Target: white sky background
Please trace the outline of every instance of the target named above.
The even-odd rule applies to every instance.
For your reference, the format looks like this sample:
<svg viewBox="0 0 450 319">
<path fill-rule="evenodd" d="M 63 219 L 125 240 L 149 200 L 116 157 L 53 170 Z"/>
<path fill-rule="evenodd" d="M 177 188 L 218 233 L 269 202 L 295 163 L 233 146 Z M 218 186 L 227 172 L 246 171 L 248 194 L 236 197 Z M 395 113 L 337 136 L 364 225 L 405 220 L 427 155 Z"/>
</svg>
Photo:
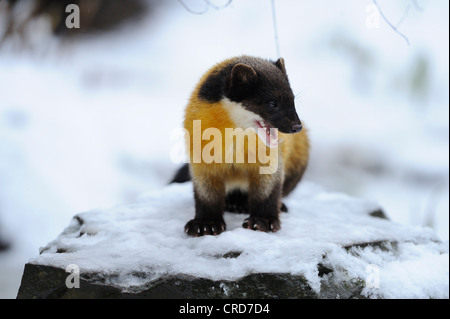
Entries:
<svg viewBox="0 0 450 319">
<path fill-rule="evenodd" d="M 163 187 L 179 165 L 170 161 L 170 152 L 176 143 L 171 138 L 171 132 L 181 125 L 184 107 L 191 91 L 201 75 L 215 63 L 235 55 L 246 54 L 276 59 L 270 1 L 235 1 L 222 10 L 209 9 L 203 16 L 189 13 L 177 2 L 164 7 L 148 19 L 103 36 L 77 41 L 63 45 L 47 36 L 45 23 L 36 23 L 30 32 L 34 50 L 17 53 L 7 46 L 0 48 L 0 234 L 13 245 L 11 251 L 0 254 L 0 297 L 15 297 L 23 264 L 38 253 L 38 249 L 57 236 L 75 213 L 134 200 L 140 193 Z M 312 146 L 311 163 L 305 178 L 328 188 L 379 202 L 391 219 L 406 224 L 433 226 L 442 239 L 448 240 L 448 199 L 449 103 L 448 85 L 449 33 L 448 1 L 416 1 L 418 7 L 411 1 L 378 1 L 385 15 L 394 25 L 402 21 L 398 29 L 409 38 L 410 46 L 379 17 L 379 27 L 369 28 L 371 1 L 278 1 L 276 7 L 280 51 L 285 60 L 300 117 L 310 131 Z M 202 9 L 203 1 L 186 1 L 192 9 Z"/>
</svg>

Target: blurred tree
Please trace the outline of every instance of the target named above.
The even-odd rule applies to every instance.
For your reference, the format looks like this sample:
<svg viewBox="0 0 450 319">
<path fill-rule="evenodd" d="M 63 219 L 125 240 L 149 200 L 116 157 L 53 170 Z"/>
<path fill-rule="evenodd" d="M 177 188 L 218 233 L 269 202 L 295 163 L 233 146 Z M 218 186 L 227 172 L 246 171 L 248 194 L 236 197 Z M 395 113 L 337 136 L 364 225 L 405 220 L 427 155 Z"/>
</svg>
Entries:
<svg viewBox="0 0 450 319">
<path fill-rule="evenodd" d="M 2 234 L 2 226 L 0 223 L 0 252 L 8 250 L 10 247 L 10 245 L 8 241 L 6 241 L 6 239 Z"/>
<path fill-rule="evenodd" d="M 5 251 L 9 248 L 9 244 L 8 244 L 0 238 L 0 252 Z"/>
<path fill-rule="evenodd" d="M 50 22 L 51 31 L 54 35 L 65 37 L 98 33 L 113 30 L 127 22 L 137 21 L 155 8 L 159 4 L 163 2 L 160 0 L 127 0 L 125 5 L 124 1 L 108 0 L 6 0 L 4 1 L 0 0 L 0 13 L 4 19 L 4 25 L 3 32 L 0 36 L 0 44 L 15 35 L 19 35 L 22 42 L 27 42 L 27 36 L 24 32 L 31 22 L 39 18 L 44 18 Z M 80 28 L 68 28 L 66 25 L 66 17 L 70 14 L 66 12 L 66 7 L 72 4 L 78 5 L 80 12 Z"/>
<path fill-rule="evenodd" d="M 415 59 L 410 78 L 410 84 L 411 96 L 413 100 L 418 100 L 420 103 L 426 100 L 429 94 L 430 78 L 430 62 L 425 54 L 420 54 Z"/>
</svg>

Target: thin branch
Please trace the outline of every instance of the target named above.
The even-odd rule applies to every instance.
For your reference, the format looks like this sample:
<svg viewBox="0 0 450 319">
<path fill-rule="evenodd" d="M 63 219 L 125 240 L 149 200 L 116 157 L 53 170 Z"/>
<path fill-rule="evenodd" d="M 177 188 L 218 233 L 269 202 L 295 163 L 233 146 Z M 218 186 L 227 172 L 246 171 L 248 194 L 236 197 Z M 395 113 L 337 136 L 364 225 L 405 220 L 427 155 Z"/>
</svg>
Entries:
<svg viewBox="0 0 450 319">
<path fill-rule="evenodd" d="M 227 7 L 231 4 L 232 0 L 227 0 L 227 1 L 224 5 L 220 6 L 218 6 L 210 2 L 212 1 L 208 0 L 204 0 L 205 6 L 203 10 L 201 11 L 195 11 L 190 8 L 183 0 L 178 0 L 179 3 L 190 13 L 198 15 L 201 15 L 206 13 L 210 7 L 211 7 L 217 10 L 223 9 Z"/>
<path fill-rule="evenodd" d="M 221 6 L 217 6 L 217 5 L 211 3 L 211 1 L 207 0 L 204 1 L 209 5 L 209 6 L 214 8 L 214 9 L 218 10 L 226 8 L 231 4 L 232 0 L 228 0 L 225 4 Z"/>
<path fill-rule="evenodd" d="M 424 10 L 417 2 L 417 0 L 412 0 L 412 2 L 414 6 L 418 11 L 423 12 Z"/>
<path fill-rule="evenodd" d="M 179 3 L 190 13 L 198 15 L 201 15 L 207 12 L 209 8 L 209 6 L 207 2 L 205 8 L 203 11 L 194 11 L 190 9 L 190 7 L 185 4 L 183 0 L 178 0 Z"/>
<path fill-rule="evenodd" d="M 383 12 L 377 2 L 377 0 L 373 0 L 374 5 L 376 6 L 380 14 L 383 19 L 394 31 L 395 32 L 405 40 L 408 46 L 410 45 L 409 39 L 408 39 L 406 35 L 405 35 L 396 28 L 385 16 Z"/>
<path fill-rule="evenodd" d="M 396 28 L 399 28 L 400 26 L 406 18 L 408 16 L 409 12 L 412 8 L 415 8 L 417 11 L 422 12 L 425 10 L 421 7 L 419 5 L 417 2 L 417 0 L 411 0 L 411 3 L 413 4 L 409 4 L 406 8 L 402 17 L 398 23 L 396 24 Z"/>
<path fill-rule="evenodd" d="M 271 0 L 272 12 L 273 25 L 274 33 L 274 37 L 276 50 L 277 58 L 281 57 L 280 56 L 280 52 L 278 36 L 277 24 L 275 8 L 275 0 Z"/>
<path fill-rule="evenodd" d="M 400 26 L 406 18 L 408 15 L 411 8 L 411 5 L 408 5 L 405 10 L 403 14 L 403 15 L 399 21 L 396 25 L 395 27 L 397 28 L 401 27 Z"/>
</svg>

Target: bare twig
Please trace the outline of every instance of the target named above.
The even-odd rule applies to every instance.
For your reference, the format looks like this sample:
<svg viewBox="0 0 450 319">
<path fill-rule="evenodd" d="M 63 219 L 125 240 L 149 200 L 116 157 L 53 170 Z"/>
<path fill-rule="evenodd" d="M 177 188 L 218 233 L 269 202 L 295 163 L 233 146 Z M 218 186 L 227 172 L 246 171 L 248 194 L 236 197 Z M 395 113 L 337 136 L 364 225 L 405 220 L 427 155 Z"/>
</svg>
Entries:
<svg viewBox="0 0 450 319">
<path fill-rule="evenodd" d="M 201 15 L 207 12 L 209 7 L 210 6 L 206 3 L 204 10 L 200 11 L 195 11 L 190 8 L 190 7 L 185 4 L 183 0 L 178 0 L 179 3 L 190 13 L 194 14 Z"/>
<path fill-rule="evenodd" d="M 406 18 L 408 15 L 411 8 L 411 5 L 408 5 L 405 10 L 403 14 L 403 15 L 399 21 L 396 25 L 395 27 L 398 29 L 403 22 Z"/>
<path fill-rule="evenodd" d="M 201 15 L 206 13 L 210 7 L 211 7 L 217 10 L 223 9 L 229 6 L 232 1 L 233 0 L 227 0 L 227 2 L 222 6 L 218 6 L 210 2 L 212 1 L 208 0 L 204 0 L 205 6 L 203 10 L 199 11 L 195 11 L 190 8 L 184 1 L 185 0 L 178 0 L 179 3 L 190 13 L 198 15 Z"/>
<path fill-rule="evenodd" d="M 277 22 L 276 18 L 275 5 L 275 0 L 271 0 L 272 12 L 273 25 L 274 31 L 274 35 L 275 45 L 277 57 L 278 59 L 280 56 L 280 51 L 278 37 Z"/>
<path fill-rule="evenodd" d="M 227 7 L 231 4 L 232 0 L 228 0 L 224 5 L 220 6 L 218 6 L 210 2 L 212 1 L 208 0 L 205 0 L 206 3 L 211 7 L 212 7 L 217 10 L 223 9 Z"/>
<path fill-rule="evenodd" d="M 398 30 L 398 28 L 391 23 L 386 17 L 380 7 L 377 2 L 377 0 L 373 0 L 374 5 L 376 6 L 380 14 L 383 19 L 394 31 L 395 32 L 404 39 L 408 46 L 410 43 L 408 37 Z"/>
<path fill-rule="evenodd" d="M 424 10 L 417 2 L 417 0 L 412 0 L 412 2 L 414 6 L 418 11 L 423 12 Z"/>
</svg>

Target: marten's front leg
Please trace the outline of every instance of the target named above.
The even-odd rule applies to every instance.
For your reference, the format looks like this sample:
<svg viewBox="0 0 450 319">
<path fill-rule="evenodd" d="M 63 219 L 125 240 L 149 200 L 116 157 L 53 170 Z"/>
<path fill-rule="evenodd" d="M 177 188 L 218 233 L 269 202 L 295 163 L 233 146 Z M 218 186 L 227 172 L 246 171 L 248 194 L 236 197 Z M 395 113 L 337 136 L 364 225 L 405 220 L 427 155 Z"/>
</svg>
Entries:
<svg viewBox="0 0 450 319">
<path fill-rule="evenodd" d="M 281 181 L 276 178 L 270 178 L 267 176 L 261 175 L 261 177 L 251 183 L 249 191 L 249 205 L 250 217 L 246 219 L 243 224 L 243 227 L 249 229 L 267 232 L 271 231 L 274 232 L 278 231 L 281 227 L 279 218 L 279 214 L 281 207 L 282 185 Z"/>
<path fill-rule="evenodd" d="M 185 232 L 189 235 L 196 237 L 206 235 L 217 235 L 221 233 L 227 228 L 223 218 L 225 199 L 225 189 L 224 184 L 221 180 L 214 178 L 205 178 L 201 180 L 194 180 L 195 217 L 185 225 Z"/>
</svg>

